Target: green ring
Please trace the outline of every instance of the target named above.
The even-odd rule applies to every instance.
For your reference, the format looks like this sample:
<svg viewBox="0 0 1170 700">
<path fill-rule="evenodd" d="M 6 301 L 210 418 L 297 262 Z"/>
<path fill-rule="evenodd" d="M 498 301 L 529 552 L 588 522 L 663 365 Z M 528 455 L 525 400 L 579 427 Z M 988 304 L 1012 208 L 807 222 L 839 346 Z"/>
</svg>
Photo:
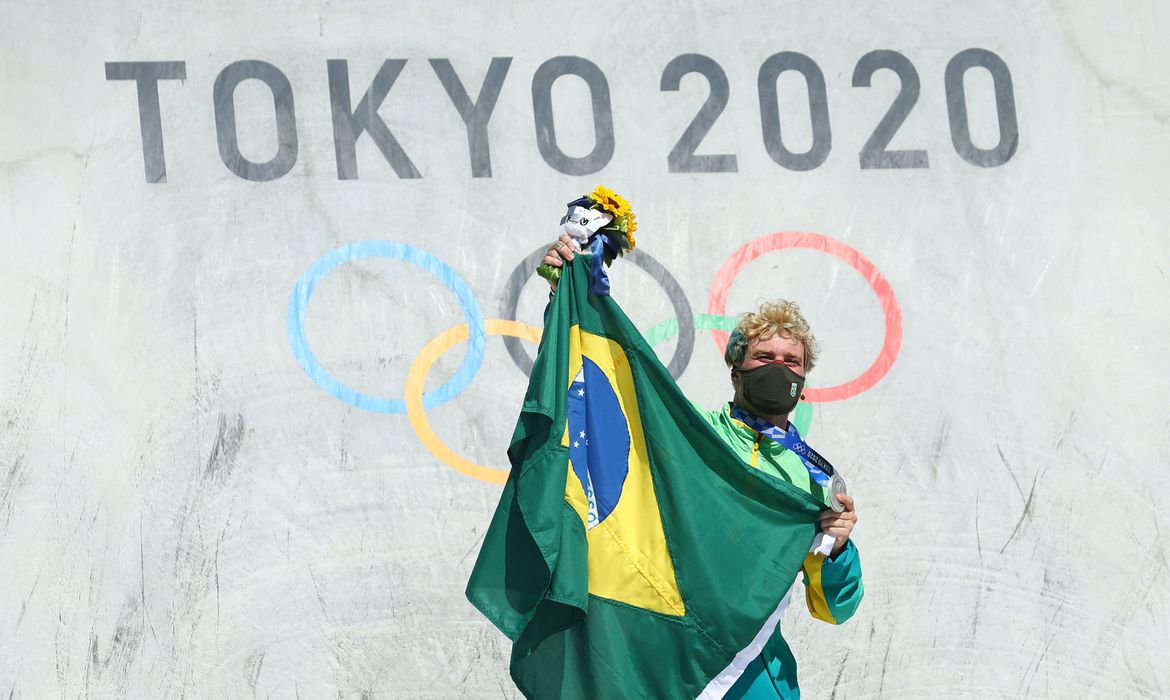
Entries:
<svg viewBox="0 0 1170 700">
<path fill-rule="evenodd" d="M 701 330 L 716 330 L 731 331 L 735 328 L 737 321 L 735 317 L 720 315 L 700 313 L 695 315 L 694 320 L 695 328 Z M 679 323 L 677 318 L 664 321 L 657 324 L 644 333 L 645 340 L 652 347 L 679 333 Z M 794 424 L 802 437 L 807 437 L 811 424 L 813 412 L 812 404 L 806 400 L 797 404 L 793 420 Z"/>
</svg>

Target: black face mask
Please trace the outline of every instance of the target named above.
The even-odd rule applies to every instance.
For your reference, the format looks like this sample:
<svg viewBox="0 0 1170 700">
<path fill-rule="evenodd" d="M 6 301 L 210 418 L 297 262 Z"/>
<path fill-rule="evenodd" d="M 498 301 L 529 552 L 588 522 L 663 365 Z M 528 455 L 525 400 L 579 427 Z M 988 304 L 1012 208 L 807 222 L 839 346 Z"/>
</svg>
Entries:
<svg viewBox="0 0 1170 700">
<path fill-rule="evenodd" d="M 732 369 L 740 375 L 740 393 L 751 408 L 765 415 L 775 416 L 788 414 L 796 407 L 802 392 L 805 380 L 783 363 L 769 363 L 750 369 Z"/>
</svg>

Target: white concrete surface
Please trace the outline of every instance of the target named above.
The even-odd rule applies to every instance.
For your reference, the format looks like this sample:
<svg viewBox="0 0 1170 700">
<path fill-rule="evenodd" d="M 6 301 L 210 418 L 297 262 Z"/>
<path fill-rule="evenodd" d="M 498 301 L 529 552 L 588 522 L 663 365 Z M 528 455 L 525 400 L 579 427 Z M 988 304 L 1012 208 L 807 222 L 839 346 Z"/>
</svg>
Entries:
<svg viewBox="0 0 1170 700">
<path fill-rule="evenodd" d="M 448 3 L 172 2 L 153 3 L 6 2 L 0 30 L 0 695 L 7 697 L 515 697 L 507 672 L 508 642 L 463 599 L 463 588 L 499 488 L 454 471 L 421 445 L 405 416 L 364 411 L 326 393 L 297 363 L 285 326 L 295 283 L 319 257 L 349 242 L 390 239 L 430 252 L 467 281 L 487 319 L 498 317 L 508 273 L 551 235 L 566 201 L 603 181 L 635 203 L 641 245 L 678 279 L 695 313 L 703 313 L 718 266 L 743 243 L 778 230 L 813 230 L 857 248 L 890 280 L 904 316 L 904 344 L 890 375 L 860 396 L 815 406 L 811 441 L 852 476 L 868 596 L 856 617 L 840 629 L 817 624 L 795 607 L 784 621 L 807 697 L 1165 697 L 1170 695 L 1168 565 L 1170 342 L 1170 126 L 1170 9 L 1160 1 L 1092 2 L 627 4 Z M 320 282 L 306 315 L 307 337 L 321 365 L 355 390 L 401 398 L 409 365 L 431 337 L 464 319 L 455 295 L 432 274 L 398 260 L 372 259 L 345 265 Z M 742 310 L 764 295 L 800 299 L 826 349 L 811 382 L 831 386 L 862 372 L 882 344 L 882 310 L 864 280 L 835 257 L 788 249 L 752 262 L 731 287 L 729 309 Z M 218 151 L 214 85 L 224 67 L 241 60 L 267 61 L 287 77 L 295 104 L 296 161 L 282 178 L 247 181 L 227 168 Z M 597 173 L 564 175 L 540 156 L 531 85 L 540 65 L 557 56 L 583 56 L 602 70 L 612 99 L 613 155 Z M 784 50 L 805 53 L 824 71 L 832 147 L 820 167 L 786 170 L 771 159 L 763 141 L 756 75 L 767 57 Z M 996 168 L 971 165 L 952 146 L 943 73 L 953 56 L 972 47 L 994 52 L 1010 68 L 1020 141 L 1012 158 Z M 481 463 L 500 467 L 525 378 L 495 337 L 471 386 L 428 415 L 455 450 Z M 379 112 L 422 177 L 401 179 L 367 134 L 356 142 L 357 179 L 338 179 L 327 60 L 347 59 L 354 107 L 386 59 L 407 60 Z M 916 68 L 922 90 L 889 148 L 926 150 L 928 169 L 861 169 L 858 154 L 900 89 L 891 70 L 876 72 L 871 88 L 851 86 L 857 60 L 874 49 L 897 50 Z M 702 76 L 685 75 L 677 92 L 659 90 L 664 67 L 686 52 L 712 57 L 727 75 L 729 101 L 696 153 L 736 155 L 735 173 L 670 173 L 666 158 L 709 92 Z M 474 97 L 493 57 L 513 57 L 488 124 L 491 177 L 473 177 L 466 126 L 427 59 L 446 58 Z M 147 182 L 135 81 L 106 80 L 106 63 L 184 61 L 186 79 L 158 82 L 167 181 Z M 246 79 L 234 94 L 240 155 L 261 163 L 279 152 L 271 91 Z M 551 89 L 557 142 L 569 157 L 584 157 L 595 145 L 585 83 L 566 76 Z M 616 266 L 615 295 L 645 328 L 673 315 L 663 289 L 634 264 Z M 700 330 L 681 386 L 710 405 L 728 397 L 727 379 L 709 332 Z M 813 138 L 803 80 L 785 72 L 778 82 L 783 139 L 790 151 L 806 151 Z M 972 143 L 989 149 L 998 137 L 991 77 L 972 68 L 966 88 Z M 545 293 L 538 279 L 525 288 L 519 318 L 537 324 Z M 428 388 L 453 375 L 467 350 L 455 349 L 436 366 Z"/>
</svg>

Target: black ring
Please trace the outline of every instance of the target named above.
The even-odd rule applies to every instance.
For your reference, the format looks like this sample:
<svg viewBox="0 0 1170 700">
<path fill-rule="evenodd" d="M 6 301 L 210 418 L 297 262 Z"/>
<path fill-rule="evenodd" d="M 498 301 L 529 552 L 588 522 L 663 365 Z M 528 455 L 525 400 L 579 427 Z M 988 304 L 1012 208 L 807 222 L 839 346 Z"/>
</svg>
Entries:
<svg viewBox="0 0 1170 700">
<path fill-rule="evenodd" d="M 678 343 L 667 368 L 673 379 L 679 379 L 687 367 L 692 356 L 695 340 L 695 328 L 693 312 L 682 287 L 665 266 L 643 250 L 635 250 L 623 257 L 638 266 L 659 282 L 667 294 L 679 323 Z M 541 247 L 523 259 L 511 273 L 506 282 L 501 305 L 500 317 L 514 322 L 521 292 L 549 249 Z M 518 338 L 505 336 L 504 343 L 510 356 L 519 369 L 528 377 L 534 362 Z"/>
</svg>

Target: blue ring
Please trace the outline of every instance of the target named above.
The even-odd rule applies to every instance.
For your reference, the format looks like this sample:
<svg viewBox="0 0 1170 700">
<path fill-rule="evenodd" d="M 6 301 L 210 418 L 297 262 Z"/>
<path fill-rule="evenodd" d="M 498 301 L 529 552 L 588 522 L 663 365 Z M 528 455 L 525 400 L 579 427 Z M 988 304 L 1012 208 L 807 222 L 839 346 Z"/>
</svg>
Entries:
<svg viewBox="0 0 1170 700">
<path fill-rule="evenodd" d="M 434 408 L 454 398 L 468 386 L 480 368 L 484 357 L 486 338 L 482 313 L 468 284 L 441 260 L 422 250 L 397 241 L 363 241 L 342 246 L 324 255 L 310 266 L 298 281 L 292 293 L 287 314 L 287 331 L 294 355 L 308 375 L 328 393 L 348 404 L 372 412 L 394 414 L 406 414 L 405 400 L 380 397 L 358 391 L 340 382 L 321 366 L 310 349 L 304 327 L 305 315 L 309 300 L 317 284 L 337 267 L 366 257 L 387 257 L 411 263 L 431 272 L 455 294 L 462 308 L 469 327 L 469 350 L 461 366 L 454 376 L 436 390 L 424 396 L 424 408 Z"/>
</svg>

